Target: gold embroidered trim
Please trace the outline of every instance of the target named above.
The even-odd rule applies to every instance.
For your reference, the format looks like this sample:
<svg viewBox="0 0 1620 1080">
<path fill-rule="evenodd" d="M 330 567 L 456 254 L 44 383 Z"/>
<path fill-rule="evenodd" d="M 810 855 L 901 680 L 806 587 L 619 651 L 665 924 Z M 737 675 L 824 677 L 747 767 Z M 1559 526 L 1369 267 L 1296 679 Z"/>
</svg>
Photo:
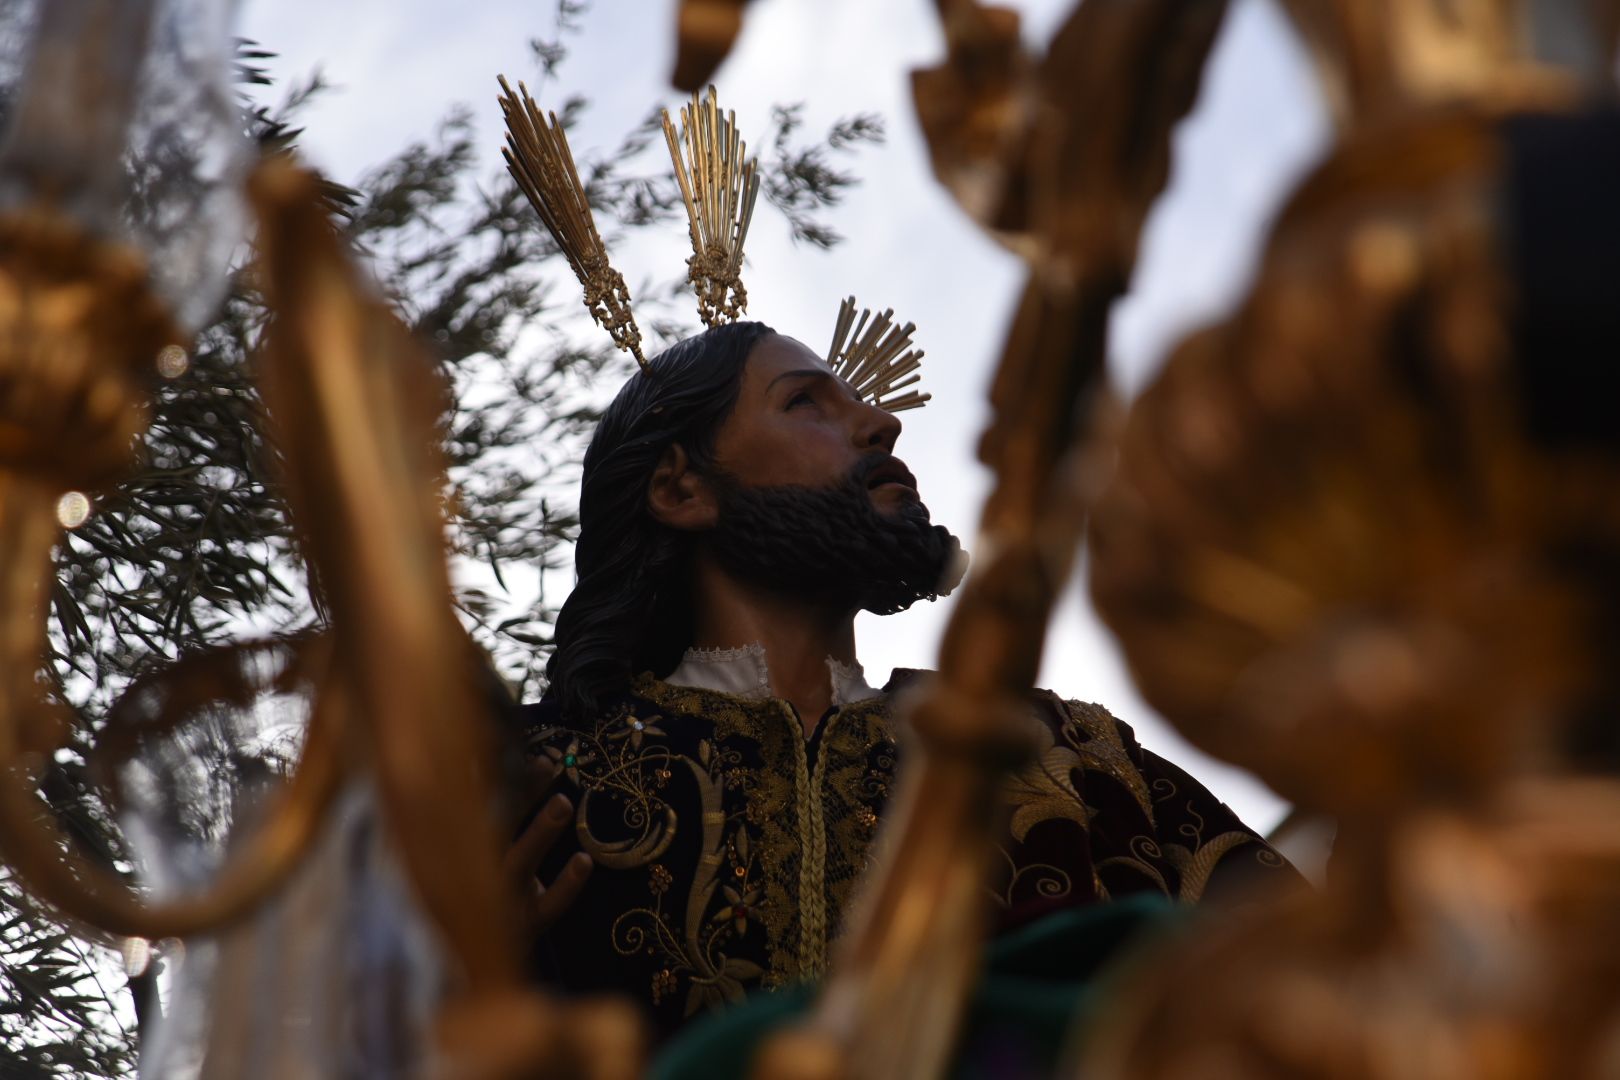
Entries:
<svg viewBox="0 0 1620 1080">
<path fill-rule="evenodd" d="M 781 986 L 825 973 L 831 926 L 850 883 L 841 880 L 836 891 L 828 881 L 831 843 L 857 867 L 862 861 L 871 830 L 849 814 L 836 820 L 840 832 L 830 839 L 825 800 L 836 773 L 850 772 L 850 781 L 866 777 L 865 746 L 844 745 L 862 731 L 874 736 L 888 733 L 886 699 L 880 696 L 848 704 L 828 717 L 815 770 L 810 770 L 802 723 L 787 703 L 778 699 L 753 699 L 705 688 L 675 686 L 645 674 L 632 681 L 632 692 L 669 712 L 703 717 L 711 726 L 716 740 L 738 735 L 757 742 L 764 760 L 784 767 L 760 769 L 758 790 L 750 798 L 749 820 L 761 830 L 756 857 L 765 874 L 758 914 L 767 931 L 769 968 L 766 986 Z M 853 843 L 863 851 L 845 850 Z M 859 761 L 842 760 L 855 753 Z"/>
<path fill-rule="evenodd" d="M 771 699 L 747 697 L 702 687 L 675 686 L 645 672 L 631 680 L 631 692 L 667 710 L 704 717 L 717 725 L 716 736 L 722 737 L 722 724 L 726 734 L 742 734 L 759 740 L 762 716 L 771 712 Z"/>
<path fill-rule="evenodd" d="M 702 824 L 689 890 L 682 908 L 672 909 L 675 877 L 662 863 L 650 867 L 649 905 L 632 907 L 615 917 L 609 932 L 609 944 L 620 956 L 647 956 L 664 967 L 652 976 L 651 990 L 655 1003 L 677 992 L 681 979 L 687 982 L 685 1015 L 743 999 L 748 988 L 764 980 L 767 971 L 749 957 L 729 954 L 732 937 L 742 935 L 759 896 L 748 876 L 752 863 L 742 814 L 728 818 L 724 809 L 725 790 L 734 787 L 752 790 L 753 772 L 733 749 L 719 748 L 710 739 L 699 740 L 695 756 L 672 752 L 663 742 L 662 716 L 649 716 L 638 728 L 629 709 L 601 717 L 591 733 L 548 729 L 539 736 L 544 754 L 560 763 L 573 759 L 567 774 L 582 789 L 575 827 L 582 847 L 608 869 L 635 869 L 664 854 L 676 830 L 676 810 L 663 796 L 673 768 L 689 769 L 699 798 L 696 816 Z M 617 804 L 622 822 L 635 834 L 629 840 L 605 841 L 594 834 L 587 808 L 598 798 Z M 723 873 L 727 857 L 734 852 L 744 856 L 731 875 Z"/>
<path fill-rule="evenodd" d="M 855 703 L 840 712 L 837 727 L 823 734 L 820 757 L 823 778 L 818 787 L 823 803 L 826 826 L 826 890 L 828 909 L 828 951 L 844 928 L 843 921 L 858 878 L 866 873 L 873 854 L 873 844 L 879 819 L 874 807 L 885 805 L 897 762 L 893 728 L 886 698 L 878 697 Z"/>
<path fill-rule="evenodd" d="M 797 784 L 787 764 L 796 753 L 790 743 L 798 743 L 798 755 L 804 755 L 802 726 L 782 724 L 778 706 L 769 699 L 752 699 L 703 688 L 673 686 L 646 673 L 632 681 L 632 692 L 665 711 L 704 718 L 717 742 L 738 736 L 755 743 L 762 760 L 775 765 L 753 773 L 755 786 L 748 795 L 748 824 L 759 831 L 754 855 L 762 873 L 762 896 L 757 915 L 766 932 L 764 986 L 774 989 L 797 982 L 802 975 L 799 944 L 801 939 L 801 868 L 804 852 L 799 826 L 804 807 L 790 805 L 797 799 L 802 804 L 807 783 Z"/>
<path fill-rule="evenodd" d="M 833 728 L 842 714 L 835 712 L 823 721 L 826 726 L 821 734 L 822 746 L 815 768 L 809 778 L 809 796 L 805 807 L 810 843 L 805 853 L 802 879 L 807 881 L 809 888 L 803 892 L 805 907 L 801 920 L 801 962 L 804 976 L 812 978 L 825 974 L 828 936 L 826 864 L 827 839 L 823 803 L 824 770 L 832 749 Z"/>
<path fill-rule="evenodd" d="M 776 700 L 777 712 L 793 730 L 793 762 L 800 863 L 799 870 L 799 911 L 798 964 L 800 977 L 810 976 L 816 972 L 816 924 L 819 916 L 821 937 L 824 951 L 825 923 L 824 882 L 817 872 L 819 868 L 812 856 L 814 844 L 812 804 L 819 803 L 812 786 L 801 722 L 787 702 Z"/>
</svg>

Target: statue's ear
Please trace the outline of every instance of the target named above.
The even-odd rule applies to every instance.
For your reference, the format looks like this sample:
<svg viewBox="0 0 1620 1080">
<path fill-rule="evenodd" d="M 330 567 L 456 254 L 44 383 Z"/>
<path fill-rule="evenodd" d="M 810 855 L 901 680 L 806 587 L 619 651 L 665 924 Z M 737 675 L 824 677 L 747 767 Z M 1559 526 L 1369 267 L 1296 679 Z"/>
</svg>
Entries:
<svg viewBox="0 0 1620 1080">
<path fill-rule="evenodd" d="M 647 498 L 649 511 L 656 520 L 674 529 L 685 531 L 700 531 L 714 528 L 718 518 L 717 502 L 712 487 L 693 467 L 685 449 L 677 444 L 665 449 L 649 480 Z"/>
</svg>

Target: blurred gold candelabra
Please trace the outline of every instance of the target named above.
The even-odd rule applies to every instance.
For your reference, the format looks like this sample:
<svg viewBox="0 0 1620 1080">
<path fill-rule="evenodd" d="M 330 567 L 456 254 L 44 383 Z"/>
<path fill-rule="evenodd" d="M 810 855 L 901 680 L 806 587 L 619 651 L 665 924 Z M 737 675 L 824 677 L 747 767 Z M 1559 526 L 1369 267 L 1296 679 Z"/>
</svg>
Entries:
<svg viewBox="0 0 1620 1080">
<path fill-rule="evenodd" d="M 151 900 L 105 869 L 74 854 L 33 792 L 36 769 L 61 744 L 66 724 L 40 697 L 33 675 L 43 659 L 59 497 L 65 489 L 95 491 L 128 470 L 156 366 L 184 337 L 139 245 L 118 229 L 116 184 L 87 182 L 117 164 L 143 48 L 163 1 L 56 0 L 35 23 L 29 67 L 0 157 L 0 172 L 12 198 L 0 219 L 0 670 L 0 849 L 31 892 L 83 927 L 139 938 L 190 937 L 220 932 L 279 889 L 309 850 L 337 791 L 365 763 L 413 891 L 450 956 L 450 984 L 424 1071 L 443 1076 L 630 1076 L 639 1055 L 636 1025 L 615 1007 L 553 1005 L 521 983 L 517 925 L 499 856 L 490 776 L 477 763 L 495 761 L 475 670 L 450 604 L 433 423 L 443 392 L 428 355 L 365 281 L 323 205 L 317 178 L 280 161 L 254 168 L 244 190 L 256 220 L 257 278 L 272 315 L 258 361 L 300 542 L 331 618 L 324 640 L 294 659 L 316 691 L 300 763 L 252 831 L 201 893 Z M 232 673 L 249 667 L 246 643 L 171 671 L 170 709 L 236 691 Z M 74 130 L 100 131 L 106 141 L 78 146 L 45 120 L 67 109 Z M 118 725 L 143 710 L 114 708 L 102 747 L 128 744 L 139 735 Z M 111 45 L 105 36 L 115 25 L 137 32 Z M 131 49 L 133 53 L 108 67 L 108 49 Z M 180 717 L 143 718 L 156 729 Z"/>
<path fill-rule="evenodd" d="M 1168 178 L 1172 129 L 1190 107 L 1227 6 L 1224 0 L 1093 0 L 1077 5 L 1040 56 L 1026 50 L 1013 12 L 967 0 L 938 0 L 948 55 L 913 83 L 936 174 L 969 214 L 1027 262 L 1028 279 L 995 377 L 982 453 L 998 479 L 982 520 L 984 558 L 953 614 L 935 682 L 909 704 L 919 742 L 886 828 L 891 859 L 864 890 L 811 1019 L 768 1044 L 756 1070 L 764 1078 L 943 1076 L 980 953 L 998 782 L 1028 753 L 1017 718 L 1039 665 L 1047 619 L 1092 514 L 1095 592 L 1149 698 L 1191 739 L 1340 823 L 1338 874 L 1324 893 L 1262 904 L 1143 965 L 1091 1037 L 1077 1076 L 1504 1077 L 1612 1075 L 1618 1066 L 1620 792 L 1610 780 L 1569 778 L 1556 750 L 1560 707 L 1597 677 L 1579 634 L 1580 601 L 1546 564 L 1549 538 L 1573 533 L 1620 539 L 1613 513 L 1520 437 L 1505 373 L 1513 282 L 1500 263 L 1495 199 L 1504 117 L 1580 108 L 1610 79 L 1620 4 L 1509 0 L 1284 0 L 1312 49 L 1340 123 L 1339 142 L 1278 219 L 1255 290 L 1232 318 L 1186 342 L 1124 426 L 1117 479 L 1102 493 L 1105 346 L 1111 305 L 1130 282 L 1142 224 Z M 76 921 L 114 934 L 156 938 L 210 933 L 239 918 L 288 880 L 345 778 L 366 762 L 410 880 L 454 964 L 431 1068 L 452 1076 L 631 1076 L 642 1063 L 633 1023 L 612 1007 L 563 1006 L 522 987 L 484 772 L 443 765 L 492 759 L 477 723 L 482 704 L 450 607 L 431 433 L 437 387 L 425 353 L 363 281 L 304 172 L 266 163 L 247 182 L 271 324 L 259 363 L 305 553 L 325 591 L 331 632 L 298 661 L 318 691 L 300 765 L 260 824 L 203 894 L 152 901 L 81 858 L 44 821 L 32 783 L 64 724 L 36 687 L 62 491 L 95 491 L 128 468 L 155 362 L 186 333 L 140 247 L 92 214 L 139 56 L 105 64 L 112 0 L 53 0 L 37 28 L 33 67 L 0 157 L 0 537 L 0 853 L 33 892 Z M 681 6 L 680 80 L 703 83 L 739 32 L 742 2 L 690 0 Z M 709 192 L 701 162 L 733 153 L 734 131 L 694 103 L 692 207 L 725 196 L 704 227 L 746 228 L 750 187 Z M 725 237 L 706 234 L 718 304 L 740 303 Z M 157 0 L 115 6 L 141 46 Z M 48 120 L 77 112 L 85 144 Z M 1416 357 L 1423 393 L 1391 360 Z"/>
<path fill-rule="evenodd" d="M 1575 777 L 1559 752 L 1568 708 L 1604 680 L 1608 661 L 1582 636 L 1588 611 L 1551 565 L 1558 538 L 1620 543 L 1611 499 L 1620 475 L 1551 458 L 1526 442 L 1509 375 L 1514 282 L 1504 263 L 1500 197 L 1504 122 L 1517 115 L 1566 113 L 1611 98 L 1620 5 L 1608 0 L 1285 0 L 1339 121 L 1339 142 L 1282 213 L 1253 295 L 1231 320 L 1188 341 L 1134 411 L 1122 437 L 1118 478 L 1101 494 L 1095 465 L 1109 433 L 1095 421 L 1109 308 L 1129 280 L 1142 224 L 1168 173 L 1170 130 L 1190 106 L 1227 5 L 1224 0 L 1079 3 L 1040 57 L 1024 51 L 1015 12 L 966 0 L 938 0 L 949 56 L 915 78 L 916 104 L 939 178 L 972 216 L 1029 263 L 1030 279 L 991 392 L 995 415 L 982 447 L 998 481 L 985 510 L 980 547 L 991 554 L 962 594 L 942 646 L 938 682 L 910 704 L 919 744 L 887 828 L 890 863 L 868 883 L 810 1020 L 769 1043 L 754 1075 L 769 1078 L 943 1076 L 976 968 L 996 784 L 1023 750 L 1006 739 L 1088 510 L 1094 518 L 1094 591 L 1150 700 L 1196 744 L 1252 770 L 1304 809 L 1338 820 L 1335 876 L 1326 892 L 1264 903 L 1167 945 L 1084 1035 L 1075 1075 L 1090 1077 L 1607 1077 L 1620 1067 L 1619 784 Z M 677 57 L 678 72 L 713 62 L 714 37 L 693 33 Z"/>
</svg>

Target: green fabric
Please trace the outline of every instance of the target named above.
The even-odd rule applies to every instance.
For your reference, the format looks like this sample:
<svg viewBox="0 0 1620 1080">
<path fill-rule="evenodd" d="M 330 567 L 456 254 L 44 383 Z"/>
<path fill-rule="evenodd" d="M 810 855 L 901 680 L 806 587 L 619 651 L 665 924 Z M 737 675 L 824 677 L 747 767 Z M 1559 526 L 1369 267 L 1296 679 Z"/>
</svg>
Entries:
<svg viewBox="0 0 1620 1080">
<path fill-rule="evenodd" d="M 987 950 L 985 968 L 968 1010 L 955 1075 L 959 1077 L 1048 1075 L 1056 1064 L 1071 1026 L 1095 1007 L 1094 983 L 1099 972 L 1131 946 L 1179 921 L 1183 910 L 1158 896 L 1140 896 L 1056 914 L 995 940 Z M 654 1080 L 744 1080 L 756 1048 L 771 1031 L 798 1018 L 814 1000 L 816 986 L 809 984 L 755 996 L 742 1005 L 691 1026 L 667 1046 L 654 1063 Z"/>
</svg>

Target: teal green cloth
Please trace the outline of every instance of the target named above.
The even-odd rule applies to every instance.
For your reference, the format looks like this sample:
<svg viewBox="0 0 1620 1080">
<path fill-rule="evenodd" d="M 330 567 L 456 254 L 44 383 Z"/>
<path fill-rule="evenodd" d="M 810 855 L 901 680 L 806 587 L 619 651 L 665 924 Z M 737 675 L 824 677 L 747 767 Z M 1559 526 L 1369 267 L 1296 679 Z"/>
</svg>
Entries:
<svg viewBox="0 0 1620 1080">
<path fill-rule="evenodd" d="M 1179 922 L 1184 910 L 1157 896 L 1141 896 L 1055 914 L 996 940 L 988 947 L 984 970 L 966 1017 L 955 1074 L 958 1078 L 1025 1078 L 1051 1075 L 1071 1025 L 1094 1009 L 1097 974 L 1131 947 Z M 773 1030 L 798 1018 L 814 1000 L 816 986 L 807 984 L 780 991 L 756 995 L 740 1006 L 689 1027 L 657 1057 L 652 1075 L 656 1080 L 744 1080 L 757 1047 Z"/>
</svg>

